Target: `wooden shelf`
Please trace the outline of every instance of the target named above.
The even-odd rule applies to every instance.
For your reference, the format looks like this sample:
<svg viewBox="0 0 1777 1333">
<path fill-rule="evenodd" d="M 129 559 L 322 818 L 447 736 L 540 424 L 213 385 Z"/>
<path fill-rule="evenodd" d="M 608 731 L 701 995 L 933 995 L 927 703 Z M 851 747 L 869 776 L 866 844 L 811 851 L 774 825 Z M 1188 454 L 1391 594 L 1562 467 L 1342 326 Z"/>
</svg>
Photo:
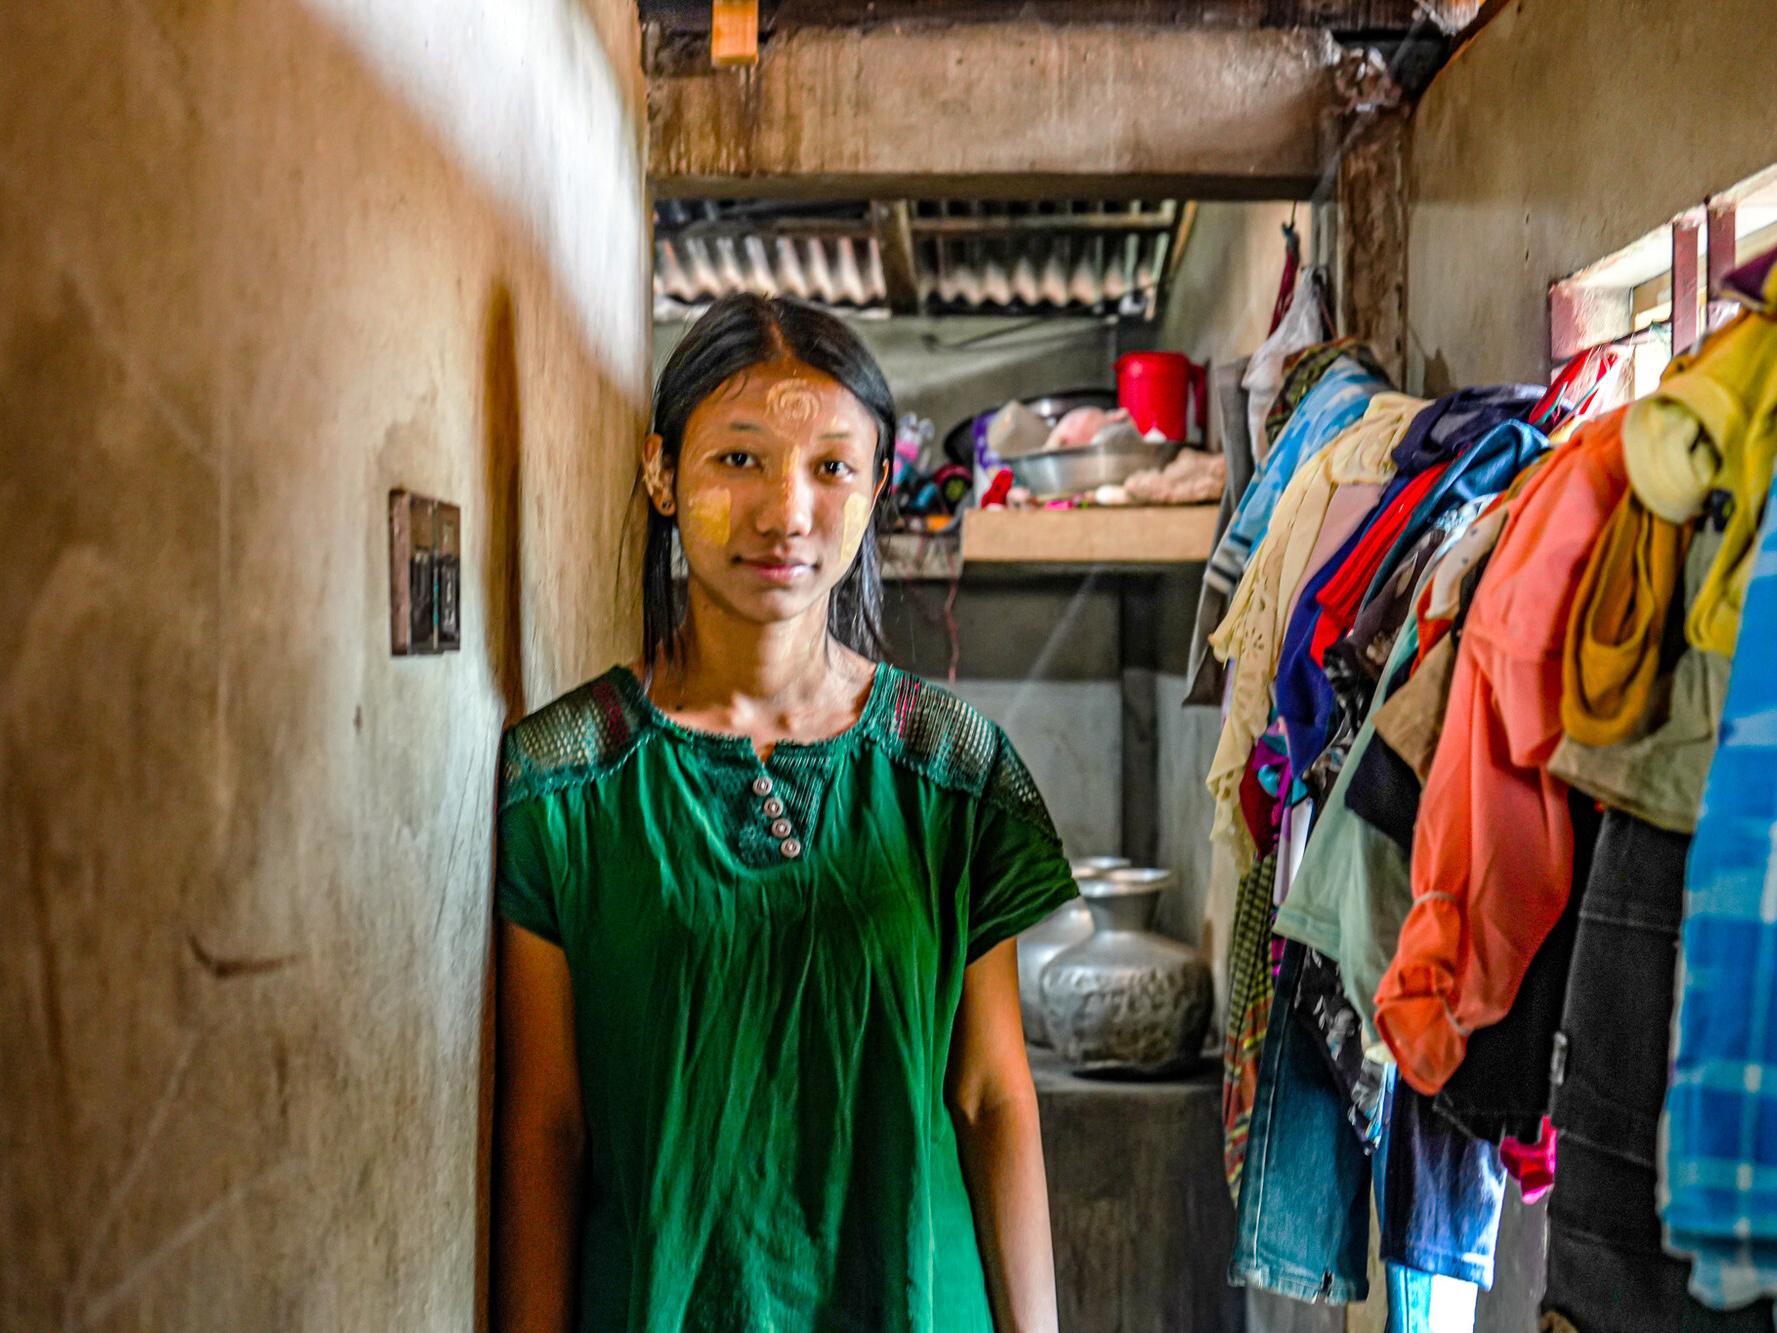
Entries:
<svg viewBox="0 0 1777 1333">
<path fill-rule="evenodd" d="M 988 565 L 1101 566 L 1151 567 L 1206 562 L 1213 548 L 1218 505 L 1198 505 L 1037 510 L 986 509 L 965 512 L 960 555 L 965 566 Z"/>
<path fill-rule="evenodd" d="M 882 578 L 892 581 L 952 581 L 960 575 L 962 562 L 959 535 L 954 528 L 946 532 L 935 534 L 897 532 L 884 536 L 879 543 Z"/>
</svg>

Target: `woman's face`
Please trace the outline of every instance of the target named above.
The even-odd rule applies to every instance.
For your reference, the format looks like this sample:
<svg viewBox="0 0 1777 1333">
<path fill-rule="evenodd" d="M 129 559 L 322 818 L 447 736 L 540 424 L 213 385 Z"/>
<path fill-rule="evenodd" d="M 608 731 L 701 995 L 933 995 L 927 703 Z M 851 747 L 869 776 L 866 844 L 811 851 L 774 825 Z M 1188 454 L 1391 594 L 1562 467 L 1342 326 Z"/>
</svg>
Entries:
<svg viewBox="0 0 1777 1333">
<path fill-rule="evenodd" d="M 656 439 L 648 442 L 649 491 L 672 496 L 691 581 L 730 612 L 759 624 L 793 619 L 819 606 L 852 565 L 862 542 L 882 479 L 874 475 L 878 426 L 862 404 L 832 377 L 788 358 L 753 367 L 725 383 L 690 414 L 675 471 L 666 472 Z"/>
</svg>

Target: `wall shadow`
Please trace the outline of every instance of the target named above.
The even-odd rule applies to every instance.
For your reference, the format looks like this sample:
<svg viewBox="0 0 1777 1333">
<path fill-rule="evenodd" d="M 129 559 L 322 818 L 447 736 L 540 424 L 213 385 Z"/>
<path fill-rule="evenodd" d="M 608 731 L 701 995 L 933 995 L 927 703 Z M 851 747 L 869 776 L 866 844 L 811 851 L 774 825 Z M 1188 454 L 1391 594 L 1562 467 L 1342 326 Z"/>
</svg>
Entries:
<svg viewBox="0 0 1777 1333">
<path fill-rule="evenodd" d="M 525 713 L 521 546 L 521 489 L 522 419 L 514 306 L 511 290 L 503 280 L 495 282 L 489 295 L 483 326 L 482 403 L 483 460 L 487 501 L 487 538 L 482 577 L 489 667 L 503 705 L 503 725 L 509 726 Z M 496 1061 L 494 946 L 496 923 L 491 882 L 486 900 L 487 948 L 483 959 L 477 1113 L 475 1328 L 488 1329 L 491 1270 L 492 1152 Z M 495 761 L 495 790 L 489 793 L 490 820 L 497 820 L 499 762 Z"/>
<path fill-rule="evenodd" d="M 514 307 L 510 290 L 502 280 L 491 290 L 484 321 L 482 407 L 485 480 L 489 506 L 487 554 L 483 572 L 489 665 L 504 706 L 507 726 L 524 713 L 520 483 L 522 424 Z"/>
</svg>

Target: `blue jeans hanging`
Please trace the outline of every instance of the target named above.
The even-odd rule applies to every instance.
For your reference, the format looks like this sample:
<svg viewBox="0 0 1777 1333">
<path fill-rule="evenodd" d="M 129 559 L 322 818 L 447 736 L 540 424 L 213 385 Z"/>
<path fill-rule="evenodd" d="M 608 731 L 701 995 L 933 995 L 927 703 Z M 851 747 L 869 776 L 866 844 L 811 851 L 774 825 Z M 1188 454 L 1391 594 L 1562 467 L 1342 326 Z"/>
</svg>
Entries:
<svg viewBox="0 0 1777 1333">
<path fill-rule="evenodd" d="M 1346 1118 L 1347 1101 L 1315 1041 L 1301 1023 L 1274 1022 L 1266 1034 L 1238 1209 L 1238 1235 L 1228 1280 L 1306 1301 L 1346 1303 L 1368 1299 L 1369 1193 L 1374 1186 L 1381 1223 L 1381 1256 L 1392 1265 L 1486 1285 L 1491 1282 L 1493 1248 L 1502 1204 L 1504 1175 L 1492 1146 L 1467 1139 L 1432 1115 L 1429 1102 L 1406 1089 L 1391 1093 L 1377 1169 Z M 1278 1011 L 1287 1013 L 1301 979 L 1304 947 L 1291 941 L 1285 948 L 1275 993 Z M 1412 1301 L 1413 1281 L 1403 1276 L 1400 1299 Z"/>
</svg>

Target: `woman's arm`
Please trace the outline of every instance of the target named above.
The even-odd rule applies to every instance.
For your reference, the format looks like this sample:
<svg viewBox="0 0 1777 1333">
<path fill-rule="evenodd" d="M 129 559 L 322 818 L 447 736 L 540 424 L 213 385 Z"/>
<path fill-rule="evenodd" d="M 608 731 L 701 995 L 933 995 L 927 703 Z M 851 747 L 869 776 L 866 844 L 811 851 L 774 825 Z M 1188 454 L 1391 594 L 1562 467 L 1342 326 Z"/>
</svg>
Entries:
<svg viewBox="0 0 1777 1333">
<path fill-rule="evenodd" d="M 966 968 L 946 1084 L 946 1098 L 956 1129 L 996 1328 L 1004 1333 L 1051 1333 L 1058 1328 L 1049 1212 L 1036 1098 L 1027 1060 L 1019 1007 L 1015 942 L 1007 939 Z"/>
<path fill-rule="evenodd" d="M 570 1326 L 575 1296 L 584 1129 L 574 1041 L 572 998 L 568 967 L 562 949 L 509 922 L 500 921 L 497 966 L 497 1046 L 494 1139 L 494 1198 L 492 1223 L 493 1327 L 497 1333 L 564 1333 Z"/>
</svg>

